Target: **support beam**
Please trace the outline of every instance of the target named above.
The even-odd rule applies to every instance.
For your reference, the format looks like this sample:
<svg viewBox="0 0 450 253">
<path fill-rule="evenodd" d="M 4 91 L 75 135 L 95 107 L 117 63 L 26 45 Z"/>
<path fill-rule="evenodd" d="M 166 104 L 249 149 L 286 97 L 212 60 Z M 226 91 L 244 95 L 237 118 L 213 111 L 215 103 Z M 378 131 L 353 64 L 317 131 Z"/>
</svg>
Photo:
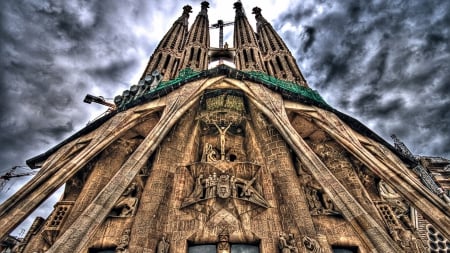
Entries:
<svg viewBox="0 0 450 253">
<path fill-rule="evenodd" d="M 139 123 L 141 119 L 161 108 L 158 105 L 157 109 L 153 108 L 148 110 L 137 113 L 132 110 L 119 114 L 110 119 L 108 123 L 96 130 L 92 139 L 86 146 L 72 157 L 66 153 L 72 151 L 71 147 L 62 149 L 63 153 L 55 153 L 57 159 L 44 164 L 42 172 L 37 175 L 35 179 L 26 184 L 21 191 L 18 192 L 0 206 L 0 238 L 4 238 L 44 201 L 68 180 L 72 177 L 107 146 L 116 140 L 127 131 Z M 73 141 L 71 146 L 76 146 L 78 141 Z"/>
<path fill-rule="evenodd" d="M 235 81 L 229 80 L 246 90 L 248 97 L 272 122 L 291 147 L 296 154 L 301 160 L 310 170 L 312 175 L 321 185 L 330 198 L 361 238 L 370 248 L 374 249 L 373 252 L 394 253 L 401 251 L 394 241 L 390 237 L 363 208 L 336 178 L 311 149 L 291 125 L 285 111 L 283 101 L 280 95 L 276 94 L 261 86 L 252 85 L 251 90 Z"/>
<path fill-rule="evenodd" d="M 89 240 L 94 234 L 99 225 L 103 222 L 117 201 L 128 186 L 146 163 L 151 155 L 173 126 L 180 118 L 197 100 L 201 95 L 204 89 L 223 77 L 218 78 L 210 79 L 205 82 L 201 80 L 193 83 L 187 84 L 178 92 L 169 94 L 167 100 L 167 105 L 162 115 L 160 120 L 138 147 L 109 182 L 86 209 L 61 236 L 46 253 L 72 252 L 83 252 L 83 249 L 87 247 Z"/>
</svg>

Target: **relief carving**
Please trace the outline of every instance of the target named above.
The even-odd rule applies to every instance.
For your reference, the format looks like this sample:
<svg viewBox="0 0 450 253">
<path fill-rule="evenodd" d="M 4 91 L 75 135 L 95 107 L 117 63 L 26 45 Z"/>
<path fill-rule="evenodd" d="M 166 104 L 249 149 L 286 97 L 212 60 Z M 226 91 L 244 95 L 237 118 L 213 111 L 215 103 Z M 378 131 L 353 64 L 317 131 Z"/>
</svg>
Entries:
<svg viewBox="0 0 450 253">
<path fill-rule="evenodd" d="M 304 190 L 307 201 L 312 215 L 340 215 L 340 212 L 336 208 L 334 204 L 328 195 L 322 188 L 314 178 L 304 170 L 300 169 L 299 171 L 300 175 L 300 179 L 303 185 Z"/>
<path fill-rule="evenodd" d="M 138 186 L 137 182 L 132 182 L 119 199 L 114 207 L 111 212 L 110 217 L 130 217 L 134 215 L 137 207 L 139 198 L 139 194 L 141 190 L 139 184 Z"/>
<path fill-rule="evenodd" d="M 170 244 L 169 243 L 165 235 L 163 235 L 161 239 L 158 243 L 157 247 L 157 251 L 155 252 L 160 253 L 168 253 L 169 251 Z"/>
<path fill-rule="evenodd" d="M 130 229 L 125 229 L 123 233 L 122 234 L 121 238 L 119 240 L 118 245 L 116 248 L 116 253 L 128 253 L 128 248 L 130 237 Z"/>
<path fill-rule="evenodd" d="M 217 153 L 216 151 L 211 144 L 207 143 L 206 142 L 203 153 L 202 162 L 213 162 L 217 161 L 216 155 Z"/>
<path fill-rule="evenodd" d="M 322 249 L 317 241 L 317 240 L 314 239 L 310 237 L 306 236 L 304 236 L 303 239 L 303 243 L 305 247 L 309 252 L 316 253 L 322 253 L 323 251 L 323 249 Z"/>
<path fill-rule="evenodd" d="M 420 238 L 416 229 L 413 225 L 409 216 L 409 206 L 397 192 L 392 187 L 382 180 L 378 184 L 379 195 L 382 200 L 377 205 L 389 229 L 389 233 L 394 241 L 396 241 L 400 246 L 403 249 L 407 252 L 418 253 L 427 252 L 425 245 L 419 238 Z"/>
<path fill-rule="evenodd" d="M 218 252 L 230 252 L 229 234 L 227 230 L 227 227 L 225 227 L 221 232 L 218 237 L 219 241 L 217 245 Z"/>
<path fill-rule="evenodd" d="M 200 174 L 195 180 L 195 184 L 193 190 L 183 202 L 182 207 L 190 205 L 200 201 L 218 197 L 222 199 L 234 198 L 248 201 L 260 206 L 269 207 L 268 203 L 262 195 L 260 191 L 255 188 L 256 175 L 249 180 L 225 173 L 218 175 L 214 172 L 204 179 L 204 174 Z"/>
<path fill-rule="evenodd" d="M 279 248 L 281 253 L 297 253 L 299 252 L 297 247 L 296 246 L 296 242 L 294 238 L 293 234 L 286 235 L 286 233 L 282 232 L 281 232 L 279 236 Z"/>
</svg>

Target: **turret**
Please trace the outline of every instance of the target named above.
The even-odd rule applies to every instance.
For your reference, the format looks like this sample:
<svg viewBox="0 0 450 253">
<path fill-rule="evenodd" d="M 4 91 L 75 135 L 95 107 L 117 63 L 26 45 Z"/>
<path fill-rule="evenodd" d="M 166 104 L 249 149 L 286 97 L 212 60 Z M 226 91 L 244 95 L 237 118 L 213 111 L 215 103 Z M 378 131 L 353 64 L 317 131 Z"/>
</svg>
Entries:
<svg viewBox="0 0 450 253">
<path fill-rule="evenodd" d="M 209 3 L 205 1 L 201 3 L 201 11 L 197 16 L 191 29 L 190 29 L 186 44 L 182 58 L 182 62 L 179 69 L 183 69 L 187 67 L 197 71 L 206 70 L 208 67 L 208 51 L 210 43 L 209 26 L 209 22 L 207 12 L 208 7 L 209 9 Z"/>
<path fill-rule="evenodd" d="M 262 16 L 260 8 L 256 7 L 252 9 L 257 22 L 257 32 L 259 39 L 259 43 L 263 56 L 265 68 L 269 74 L 279 79 L 295 82 L 306 87 L 308 86 L 297 64 L 295 59 L 284 42 L 274 29 L 270 23 Z"/>
<path fill-rule="evenodd" d="M 183 13 L 174 23 L 170 29 L 163 38 L 152 55 L 146 68 L 143 74 L 142 79 L 147 75 L 152 74 L 156 69 L 161 75 L 163 80 L 170 80 L 178 74 L 178 68 L 183 50 L 185 46 L 186 39 L 188 31 L 188 23 L 189 13 L 191 13 L 192 7 L 188 5 L 183 7 Z"/>
<path fill-rule="evenodd" d="M 245 15 L 241 1 L 233 4 L 236 11 L 234 30 L 234 46 L 236 49 L 235 65 L 238 70 L 251 71 L 265 71 L 265 67 L 264 67 L 261 53 L 259 49 L 257 41 L 256 36 Z"/>
</svg>

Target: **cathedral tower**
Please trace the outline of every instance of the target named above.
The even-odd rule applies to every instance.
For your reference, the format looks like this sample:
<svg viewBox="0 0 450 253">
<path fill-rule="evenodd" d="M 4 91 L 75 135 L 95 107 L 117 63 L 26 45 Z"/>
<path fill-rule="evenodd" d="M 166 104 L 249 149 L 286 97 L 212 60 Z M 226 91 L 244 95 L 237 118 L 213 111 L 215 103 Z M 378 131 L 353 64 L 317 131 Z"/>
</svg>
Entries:
<svg viewBox="0 0 450 253">
<path fill-rule="evenodd" d="M 188 31 L 188 20 L 192 7 L 184 6 L 182 15 L 173 25 L 153 53 L 139 83 L 115 98 L 115 108 L 48 151 L 26 161 L 31 168 L 41 168 L 36 176 L 14 195 L 0 206 L 0 236 L 5 243 L 9 233 L 37 208 L 50 195 L 64 184 L 64 192 L 48 217 L 38 217 L 22 240 L 14 247 L 13 252 L 138 253 L 236 253 L 240 252 L 263 253 L 367 253 L 371 252 L 398 253 L 444 252 L 450 250 L 450 200 L 446 192 L 449 186 L 443 178 L 436 176 L 450 161 L 414 157 L 397 139 L 394 147 L 356 120 L 334 109 L 324 101 L 318 93 L 309 88 L 292 55 L 281 38 L 263 17 L 259 8 L 253 9 L 257 22 L 257 35 L 248 22 L 241 2 L 235 3 L 234 48 L 214 48 L 216 56 L 233 50 L 236 69 L 222 64 L 207 68 L 212 59 L 209 38 L 208 3 L 202 1 L 199 14 Z"/>
</svg>

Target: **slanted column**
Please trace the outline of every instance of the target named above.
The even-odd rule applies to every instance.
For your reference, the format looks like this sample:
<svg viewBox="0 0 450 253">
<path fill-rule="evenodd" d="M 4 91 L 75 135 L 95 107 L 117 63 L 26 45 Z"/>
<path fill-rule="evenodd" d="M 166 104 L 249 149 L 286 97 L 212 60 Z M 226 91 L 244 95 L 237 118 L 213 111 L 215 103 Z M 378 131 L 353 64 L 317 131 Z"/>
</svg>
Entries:
<svg viewBox="0 0 450 253">
<path fill-rule="evenodd" d="M 249 98 L 256 106 L 260 110 L 270 119 L 272 123 L 279 131 L 289 145 L 300 159 L 309 169 L 313 177 L 319 182 L 321 186 L 345 218 L 352 226 L 355 231 L 368 246 L 373 249 L 373 252 L 394 253 L 401 251 L 394 241 L 390 237 L 355 199 L 352 195 L 339 181 L 302 138 L 291 125 L 284 108 L 281 96 L 270 91 L 266 87 L 252 87 L 254 93 L 258 99 L 251 97 Z M 272 101 L 269 103 L 261 103 L 261 101 Z"/>
<path fill-rule="evenodd" d="M 269 170 L 274 178 L 276 192 L 280 193 L 278 207 L 280 213 L 281 227 L 286 231 L 292 232 L 295 230 L 296 237 L 300 239 L 306 236 L 318 239 L 320 237 L 323 253 L 331 252 L 330 248 L 325 237 L 317 234 L 309 209 L 305 195 L 300 185 L 289 149 L 279 132 L 266 120 L 265 116 L 259 113 L 254 109 L 252 112 L 252 122 L 256 122 L 254 125 L 256 133 L 259 133 L 257 137 L 259 142 Z M 297 247 L 306 250 L 300 240 L 297 240 Z"/>
</svg>

